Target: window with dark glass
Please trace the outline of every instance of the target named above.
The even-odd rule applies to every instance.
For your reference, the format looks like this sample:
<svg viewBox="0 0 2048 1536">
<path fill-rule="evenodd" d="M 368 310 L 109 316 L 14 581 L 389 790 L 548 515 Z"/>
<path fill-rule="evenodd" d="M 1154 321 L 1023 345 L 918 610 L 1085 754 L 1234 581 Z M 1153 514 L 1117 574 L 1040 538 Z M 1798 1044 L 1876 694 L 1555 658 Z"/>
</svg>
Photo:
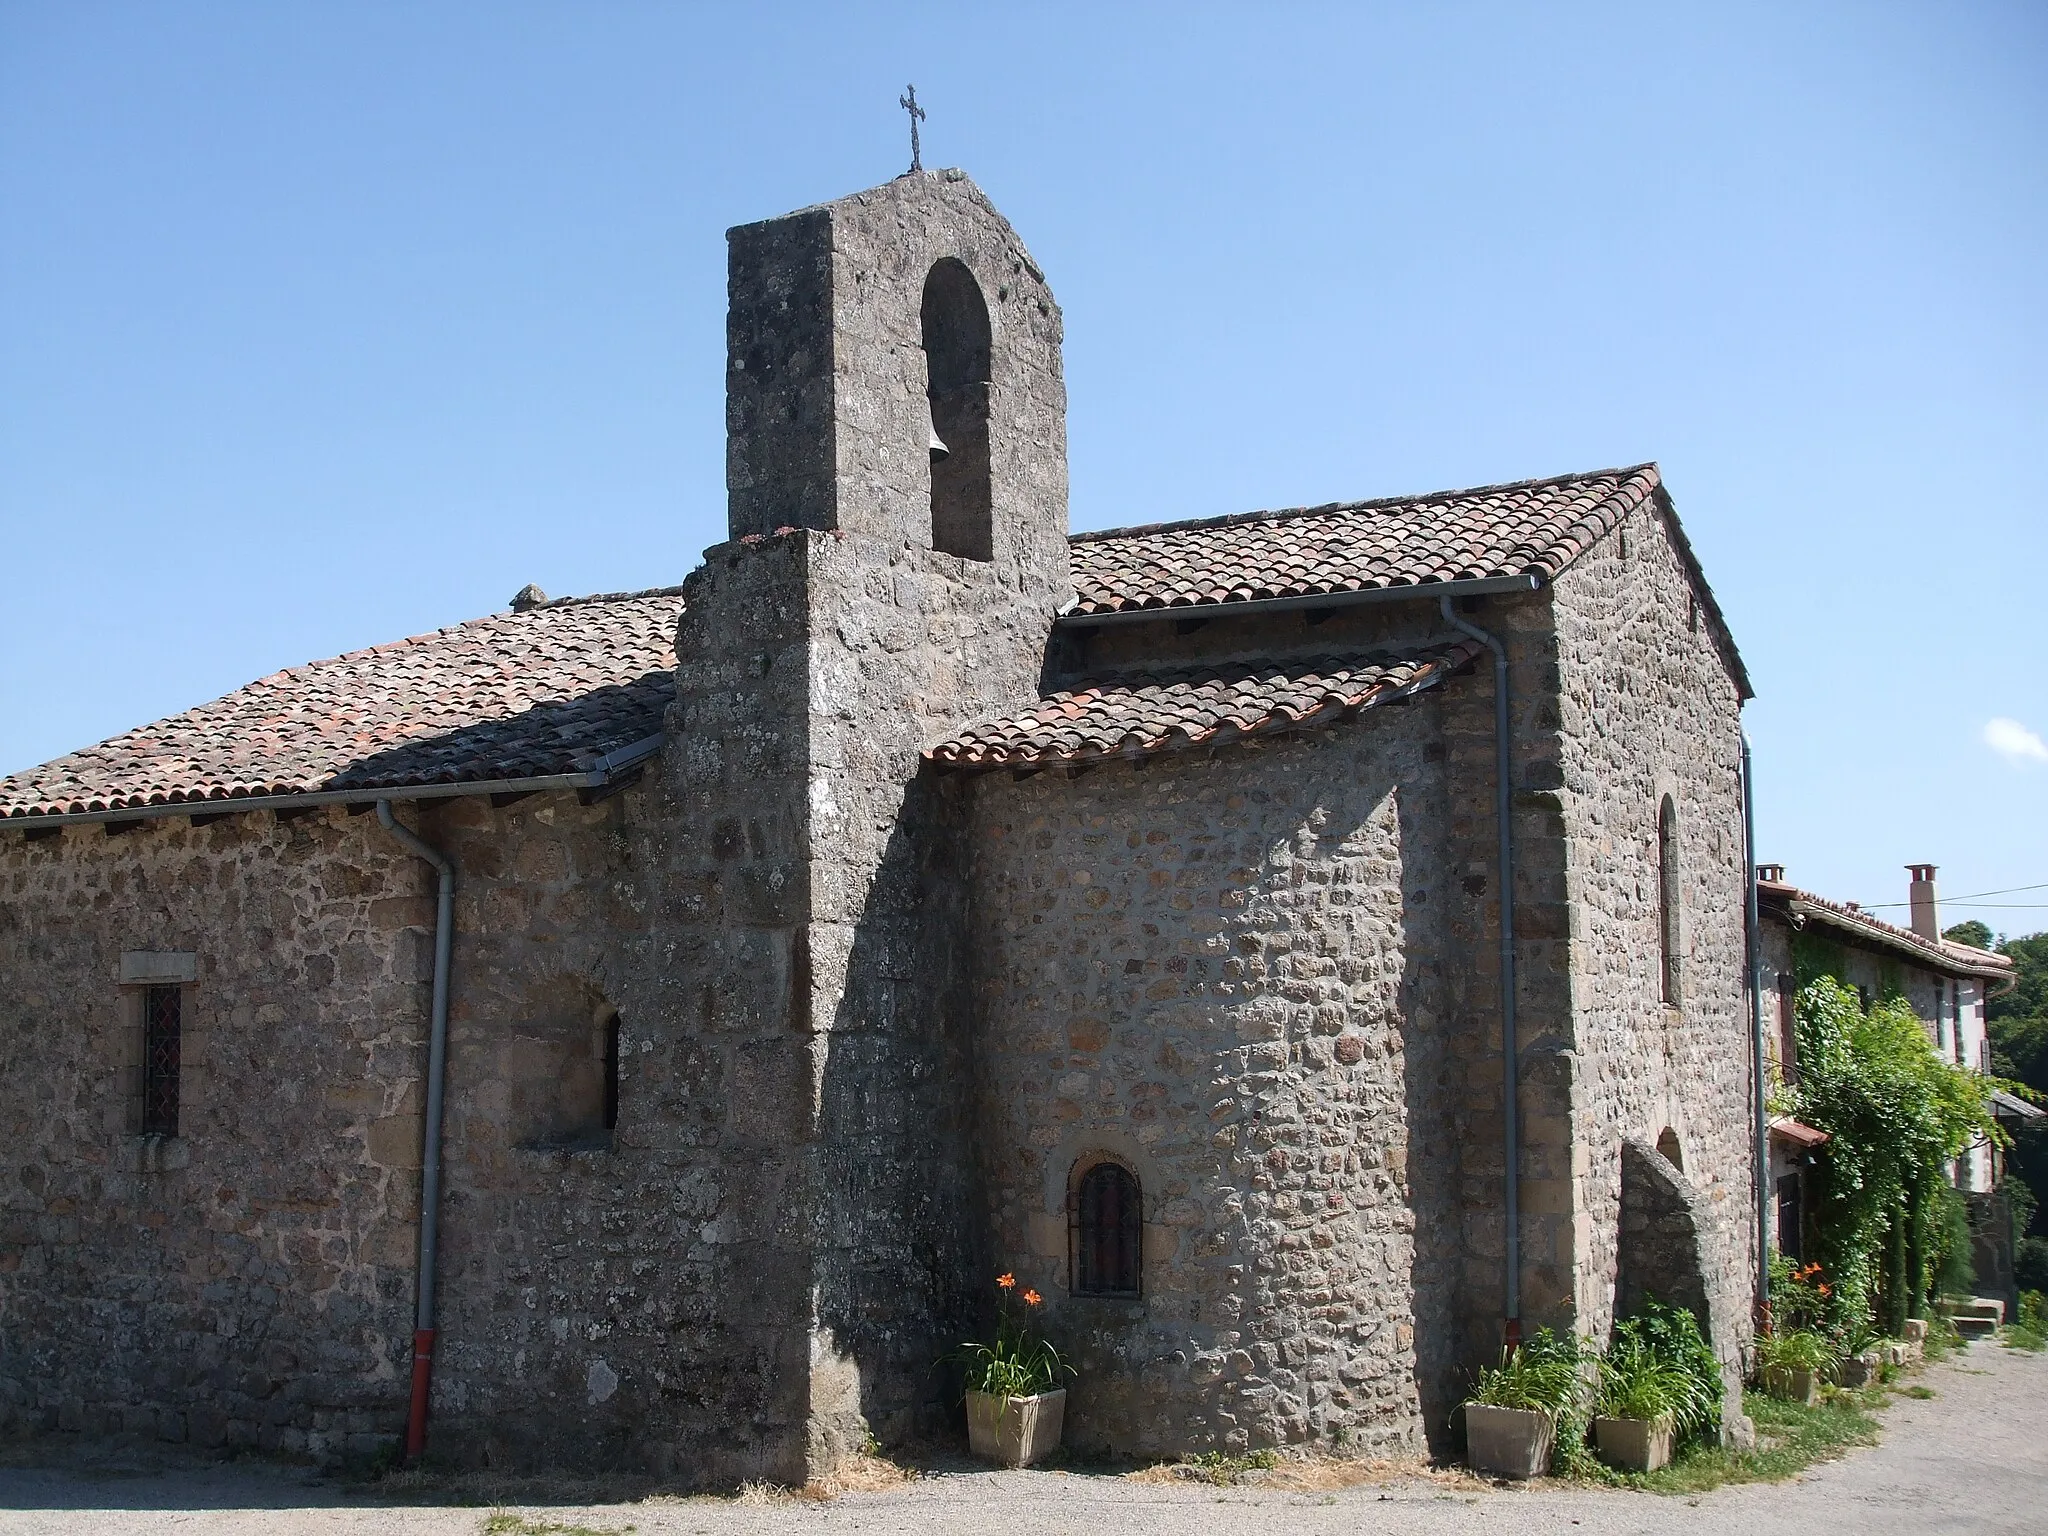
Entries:
<svg viewBox="0 0 2048 1536">
<path fill-rule="evenodd" d="M 182 1040 L 181 989 L 173 984 L 144 987 L 142 994 L 143 1021 L 140 1128 L 143 1133 L 174 1136 L 178 1131 Z"/>
<path fill-rule="evenodd" d="M 1086 1170 L 1070 1199 L 1072 1287 L 1074 1295 L 1136 1297 L 1140 1292 L 1142 1229 L 1141 1191 L 1136 1176 L 1120 1165 L 1105 1161 Z"/>
</svg>

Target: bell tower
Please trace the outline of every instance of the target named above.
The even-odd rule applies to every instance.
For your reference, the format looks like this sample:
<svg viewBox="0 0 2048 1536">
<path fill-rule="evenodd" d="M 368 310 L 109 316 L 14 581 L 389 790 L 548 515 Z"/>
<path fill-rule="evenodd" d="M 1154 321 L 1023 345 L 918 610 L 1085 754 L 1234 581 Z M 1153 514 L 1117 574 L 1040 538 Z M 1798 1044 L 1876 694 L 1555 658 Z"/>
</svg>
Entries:
<svg viewBox="0 0 2048 1536">
<path fill-rule="evenodd" d="M 717 1291 L 750 1298 L 748 1330 L 719 1336 L 733 1353 L 707 1365 L 758 1385 L 746 1433 L 715 1425 L 730 1476 L 802 1483 L 866 1440 L 944 1411 L 932 1365 L 973 1324 L 982 1195 L 971 1123 L 973 989 L 964 791 L 923 771 L 922 752 L 968 724 L 1035 701 L 1055 611 L 1071 597 L 1060 311 L 1020 239 L 961 172 L 914 173 L 842 200 L 730 231 L 727 402 L 729 535 L 686 581 L 669 752 L 664 757 L 670 900 L 651 919 L 670 989 L 728 1085 L 719 1149 L 724 1193 L 746 1230 L 716 1250 Z"/>
<path fill-rule="evenodd" d="M 790 526 L 861 534 L 888 544 L 993 564 L 1011 581 L 1065 585 L 1067 498 L 1060 312 L 1041 273 L 1008 223 L 961 171 L 915 172 L 846 199 L 730 231 L 727 400 L 729 529 L 734 539 Z"/>
</svg>

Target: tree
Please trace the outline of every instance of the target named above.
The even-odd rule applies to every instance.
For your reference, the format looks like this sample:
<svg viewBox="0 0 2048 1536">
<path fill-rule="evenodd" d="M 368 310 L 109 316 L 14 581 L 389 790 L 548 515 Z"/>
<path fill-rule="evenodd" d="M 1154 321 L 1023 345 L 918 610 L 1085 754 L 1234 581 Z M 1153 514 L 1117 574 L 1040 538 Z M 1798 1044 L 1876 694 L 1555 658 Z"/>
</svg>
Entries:
<svg viewBox="0 0 2048 1536">
<path fill-rule="evenodd" d="M 1994 1073 L 2026 1084 L 2037 1092 L 2048 1096 L 2048 933 L 1998 941 L 1996 951 L 2014 960 L 2015 986 L 1988 1003 L 1987 1017 Z M 2030 1231 L 2048 1238 L 2048 1216 L 2037 1203 L 2048 1190 L 2048 1131 L 2035 1122 L 2018 1134 L 2009 1161 L 2009 1178 L 2015 1175 L 2032 1191 L 2036 1202 Z"/>
<path fill-rule="evenodd" d="M 1991 929 L 1980 920 L 1970 919 L 1943 930 L 1943 939 L 1985 950 L 1992 949 L 1994 937 Z"/>
</svg>

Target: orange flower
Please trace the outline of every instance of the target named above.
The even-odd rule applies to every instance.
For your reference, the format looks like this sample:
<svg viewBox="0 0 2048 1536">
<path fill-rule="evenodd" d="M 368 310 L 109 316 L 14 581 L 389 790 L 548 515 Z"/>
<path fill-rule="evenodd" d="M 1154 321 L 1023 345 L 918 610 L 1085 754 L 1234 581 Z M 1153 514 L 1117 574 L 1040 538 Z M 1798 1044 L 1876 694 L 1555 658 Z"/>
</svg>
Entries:
<svg viewBox="0 0 2048 1536">
<path fill-rule="evenodd" d="M 1016 1282 L 1013 1273 L 1005 1273 L 998 1276 L 996 1280 L 997 1285 L 1006 1290 L 1014 1287 Z"/>
<path fill-rule="evenodd" d="M 1022 1296 L 1023 1301 L 1029 1306 L 1035 1306 L 1041 1303 L 1042 1297 L 1035 1290 L 1027 1289 Z"/>
<path fill-rule="evenodd" d="M 1829 1295 L 1832 1289 L 1825 1283 L 1821 1283 L 1818 1287 L 1818 1293 L 1823 1296 Z"/>
</svg>

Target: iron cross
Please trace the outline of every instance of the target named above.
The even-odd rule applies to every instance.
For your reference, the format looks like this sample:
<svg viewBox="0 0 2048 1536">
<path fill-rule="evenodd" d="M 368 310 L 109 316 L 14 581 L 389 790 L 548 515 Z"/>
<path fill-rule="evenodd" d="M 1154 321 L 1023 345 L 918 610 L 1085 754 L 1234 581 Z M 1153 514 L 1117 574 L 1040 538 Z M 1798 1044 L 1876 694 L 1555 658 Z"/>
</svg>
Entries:
<svg viewBox="0 0 2048 1536">
<path fill-rule="evenodd" d="M 914 84 L 907 87 L 908 95 L 899 98 L 899 104 L 909 114 L 912 149 L 911 173 L 920 173 L 922 169 L 918 123 L 926 117 L 925 111 L 917 104 Z"/>
</svg>

